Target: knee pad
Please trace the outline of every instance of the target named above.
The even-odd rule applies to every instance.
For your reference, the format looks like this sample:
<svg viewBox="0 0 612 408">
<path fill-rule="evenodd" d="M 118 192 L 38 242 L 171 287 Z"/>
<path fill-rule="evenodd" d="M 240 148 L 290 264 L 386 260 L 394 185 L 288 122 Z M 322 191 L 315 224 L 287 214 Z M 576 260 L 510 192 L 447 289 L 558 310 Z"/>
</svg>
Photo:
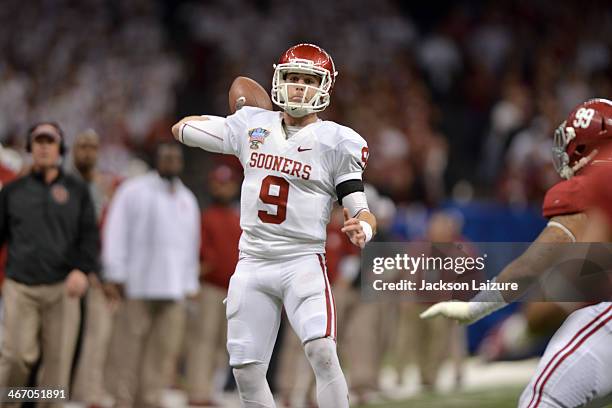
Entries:
<svg viewBox="0 0 612 408">
<path fill-rule="evenodd" d="M 321 408 L 349 408 L 348 388 L 337 357 L 335 342 L 329 338 L 322 338 L 311 341 L 305 345 L 305 352 L 315 374 L 317 387 L 317 400 Z"/>
<path fill-rule="evenodd" d="M 328 373 L 333 376 L 338 369 L 340 368 L 336 350 L 336 344 L 331 338 L 320 338 L 306 343 L 305 350 L 306 355 L 314 371 L 317 376 Z"/>
</svg>

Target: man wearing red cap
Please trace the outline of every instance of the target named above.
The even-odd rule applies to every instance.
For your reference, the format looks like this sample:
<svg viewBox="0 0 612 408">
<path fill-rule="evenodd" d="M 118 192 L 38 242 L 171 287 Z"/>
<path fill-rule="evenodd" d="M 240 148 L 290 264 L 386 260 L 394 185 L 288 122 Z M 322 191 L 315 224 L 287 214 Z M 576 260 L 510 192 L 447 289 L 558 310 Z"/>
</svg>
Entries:
<svg viewBox="0 0 612 408">
<path fill-rule="evenodd" d="M 209 185 L 212 203 L 202 214 L 201 233 L 201 274 L 200 278 L 201 290 L 195 301 L 197 312 L 189 316 L 186 334 L 187 338 L 187 352 L 186 369 L 189 406 L 214 406 L 213 397 L 213 380 L 215 368 L 227 366 L 227 355 L 225 349 L 225 337 L 226 325 L 224 299 L 227 295 L 229 282 L 238 261 L 238 244 L 241 232 L 239 210 L 235 201 L 239 188 L 239 177 L 229 166 L 221 165 L 210 172 Z"/>
</svg>

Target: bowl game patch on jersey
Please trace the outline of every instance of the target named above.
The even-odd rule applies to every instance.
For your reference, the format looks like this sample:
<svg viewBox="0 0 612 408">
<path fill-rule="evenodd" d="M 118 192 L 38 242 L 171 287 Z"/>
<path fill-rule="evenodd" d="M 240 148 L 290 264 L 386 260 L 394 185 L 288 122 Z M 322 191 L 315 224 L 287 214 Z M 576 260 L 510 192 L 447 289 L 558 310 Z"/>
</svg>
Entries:
<svg viewBox="0 0 612 408">
<path fill-rule="evenodd" d="M 257 128 L 251 129 L 248 131 L 250 147 L 252 149 L 258 149 L 260 144 L 264 143 L 266 137 L 270 134 L 269 130 L 259 127 Z"/>
</svg>

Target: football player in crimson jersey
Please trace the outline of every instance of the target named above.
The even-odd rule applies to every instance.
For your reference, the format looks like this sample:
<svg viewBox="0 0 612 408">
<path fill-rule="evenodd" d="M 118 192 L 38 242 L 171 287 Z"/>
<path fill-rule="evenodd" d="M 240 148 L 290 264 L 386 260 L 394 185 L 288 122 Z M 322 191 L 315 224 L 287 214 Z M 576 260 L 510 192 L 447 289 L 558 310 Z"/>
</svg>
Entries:
<svg viewBox="0 0 612 408">
<path fill-rule="evenodd" d="M 556 170 L 564 179 L 549 190 L 544 198 L 543 213 L 549 220 L 548 224 L 534 243 L 560 243 L 582 241 L 595 237 L 594 233 L 587 233 L 587 211 L 597 205 L 592 192 L 608 187 L 612 173 L 612 102 L 604 99 L 592 99 L 577 106 L 557 129 L 554 136 L 553 158 Z M 612 392 L 612 355 L 609 351 L 609 346 L 612 342 L 612 303 L 603 302 L 577 310 L 569 316 L 551 340 L 530 383 L 522 393 L 519 403 L 520 408 L 553 407 L 577 407 L 605 397 Z M 522 292 L 515 293 L 490 291 L 480 293 L 469 302 L 439 302 L 421 314 L 421 318 L 431 318 L 440 315 L 466 323 L 474 322 L 521 296 Z M 518 282 L 523 287 L 554 266 L 564 250 L 564 245 L 532 245 L 518 258 L 507 266 L 495 279 L 499 282 Z M 599 238 L 605 237 L 600 231 Z M 606 208 L 612 207 L 608 201 Z"/>
<path fill-rule="evenodd" d="M 226 118 L 210 116 L 184 118 L 172 127 L 175 138 L 186 145 L 203 148 L 208 151 L 237 155 L 245 169 L 241 197 L 241 227 L 243 231 L 239 245 L 240 259 L 230 282 L 226 307 L 228 323 L 228 349 L 242 404 L 247 407 L 274 407 L 274 401 L 265 377 L 280 322 L 281 308 L 285 308 L 291 324 L 304 346 L 306 355 L 315 373 L 319 406 L 326 408 L 349 407 L 347 385 L 337 358 L 335 338 L 336 330 L 335 307 L 327 276 L 324 252 L 326 229 L 333 202 L 337 200 L 344 208 L 345 220 L 343 229 L 352 243 L 362 248 L 376 231 L 376 220 L 369 210 L 362 181 L 362 173 L 366 166 L 369 152 L 366 142 L 353 130 L 330 121 L 320 120 L 317 115 L 329 105 L 331 92 L 337 73 L 331 56 L 317 45 L 299 44 L 286 51 L 275 66 L 272 87 L 272 101 L 283 111 L 275 112 L 253 107 L 244 107 Z"/>
</svg>

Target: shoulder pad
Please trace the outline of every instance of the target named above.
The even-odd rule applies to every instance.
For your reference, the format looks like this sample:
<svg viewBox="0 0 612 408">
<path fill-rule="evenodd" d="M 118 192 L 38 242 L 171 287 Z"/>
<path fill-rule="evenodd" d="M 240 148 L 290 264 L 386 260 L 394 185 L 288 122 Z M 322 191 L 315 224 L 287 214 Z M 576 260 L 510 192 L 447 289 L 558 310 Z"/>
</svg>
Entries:
<svg viewBox="0 0 612 408">
<path fill-rule="evenodd" d="M 547 192 L 544 199 L 542 211 L 544 217 L 549 218 L 561 215 L 566 215 L 583 212 L 588 208 L 588 199 L 585 189 L 585 185 L 583 176 L 575 176 L 570 179 L 562 181 L 556 184 L 551 188 Z"/>
</svg>

